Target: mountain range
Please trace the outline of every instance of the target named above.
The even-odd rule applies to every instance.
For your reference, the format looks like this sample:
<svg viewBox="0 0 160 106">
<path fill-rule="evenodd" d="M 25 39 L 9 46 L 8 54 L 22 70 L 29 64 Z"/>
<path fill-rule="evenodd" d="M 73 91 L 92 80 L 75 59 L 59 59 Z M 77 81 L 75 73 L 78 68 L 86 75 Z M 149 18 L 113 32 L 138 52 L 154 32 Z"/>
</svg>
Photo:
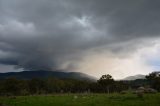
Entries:
<svg viewBox="0 0 160 106">
<path fill-rule="evenodd" d="M 90 76 L 86 74 L 78 72 L 70 72 L 54 71 L 46 71 L 40 70 L 38 71 L 26 71 L 18 72 L 14 72 L 0 73 L 0 79 L 5 79 L 9 78 L 13 77 L 11 78 L 24 79 L 29 79 L 38 78 L 43 79 L 51 77 L 62 79 L 68 78 L 71 79 L 85 80 L 90 81 L 96 81 L 96 78 L 92 76 Z"/>
<path fill-rule="evenodd" d="M 11 78 L 24 79 L 31 79 L 36 78 L 43 79 L 51 77 L 62 79 L 68 78 L 69 79 L 85 80 L 90 81 L 95 81 L 98 79 L 94 77 L 83 73 L 77 72 L 71 72 L 55 71 L 49 71 L 39 70 L 37 71 L 28 71 L 14 72 L 0 73 L 0 79 L 5 79 L 9 78 L 13 77 Z M 136 74 L 138 75 L 130 76 L 129 76 L 125 78 L 120 80 L 128 80 L 128 81 L 132 80 L 141 79 L 145 79 L 145 75 L 140 74 Z"/>
<path fill-rule="evenodd" d="M 131 76 L 129 76 L 121 80 L 132 80 L 141 79 L 145 79 L 145 76 L 147 75 L 138 74 L 137 75 Z"/>
</svg>

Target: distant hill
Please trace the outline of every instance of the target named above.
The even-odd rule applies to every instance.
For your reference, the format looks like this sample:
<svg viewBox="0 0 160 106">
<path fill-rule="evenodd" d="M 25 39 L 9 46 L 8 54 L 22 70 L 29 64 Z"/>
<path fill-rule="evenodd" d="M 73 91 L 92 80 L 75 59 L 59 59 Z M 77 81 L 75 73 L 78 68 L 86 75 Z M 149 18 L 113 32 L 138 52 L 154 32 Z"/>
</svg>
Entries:
<svg viewBox="0 0 160 106">
<path fill-rule="evenodd" d="M 28 71 L 16 72 L 0 73 L 0 79 L 6 79 L 12 77 L 19 79 L 29 79 L 38 78 L 42 79 L 46 78 L 51 77 L 62 79 L 68 78 L 72 79 L 85 80 L 92 81 L 96 81 L 96 78 L 93 77 L 83 73 L 77 72 L 69 72 L 53 71 L 43 71 L 39 70 L 41 71 Z"/>
<path fill-rule="evenodd" d="M 145 79 L 145 75 L 137 74 L 139 75 L 129 76 L 123 79 L 124 80 L 132 80 L 141 79 Z"/>
</svg>

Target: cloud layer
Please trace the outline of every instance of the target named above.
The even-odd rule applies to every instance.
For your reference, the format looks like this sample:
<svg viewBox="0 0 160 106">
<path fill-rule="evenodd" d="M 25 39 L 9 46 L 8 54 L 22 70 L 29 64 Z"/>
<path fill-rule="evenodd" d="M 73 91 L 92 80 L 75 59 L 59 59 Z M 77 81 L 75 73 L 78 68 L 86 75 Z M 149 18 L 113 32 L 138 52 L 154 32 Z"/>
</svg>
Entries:
<svg viewBox="0 0 160 106">
<path fill-rule="evenodd" d="M 158 0 L 150 1 L 152 0 L 136 0 L 132 1 L 126 0 L 100 0 L 102 1 L 94 0 L 89 0 L 85 1 L 79 0 L 11 0 L 0 0 L 0 64 L 5 65 L 12 65 L 18 68 L 22 68 L 26 70 L 58 70 L 60 69 L 76 71 L 83 71 L 87 73 L 91 74 L 95 71 L 87 70 L 86 65 L 90 63 L 92 67 L 92 62 L 85 62 L 93 59 L 98 61 L 99 58 L 104 58 L 111 63 L 118 63 L 111 60 L 117 58 L 121 60 L 125 59 L 129 59 L 133 60 L 133 55 L 135 55 L 139 49 L 148 47 L 149 46 L 154 46 L 156 41 L 154 40 L 159 38 L 160 30 L 160 15 L 159 13 L 160 9 L 159 5 L 160 1 Z M 118 67 L 118 64 L 112 67 Z M 104 62 L 104 66 L 108 66 Z M 86 63 L 85 66 L 81 64 Z M 104 72 L 110 72 L 109 70 Z M 120 74 L 123 71 L 119 71 Z M 100 69 L 96 69 L 97 71 Z"/>
</svg>

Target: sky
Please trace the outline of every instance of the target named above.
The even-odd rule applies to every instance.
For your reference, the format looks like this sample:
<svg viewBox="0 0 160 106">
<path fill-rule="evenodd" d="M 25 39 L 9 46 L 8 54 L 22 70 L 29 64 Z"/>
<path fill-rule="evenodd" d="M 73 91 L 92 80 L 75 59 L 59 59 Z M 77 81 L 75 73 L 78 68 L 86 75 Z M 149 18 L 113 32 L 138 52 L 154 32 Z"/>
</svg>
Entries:
<svg viewBox="0 0 160 106">
<path fill-rule="evenodd" d="M 0 72 L 4 72 L 21 71 L 25 70 L 29 71 L 36 70 L 44 70 L 72 72 L 82 72 L 97 77 L 97 78 L 104 74 L 111 74 L 114 78 L 118 79 L 137 74 L 147 74 L 151 72 L 160 70 L 160 13 L 160 1 L 158 0 L 0 0 Z"/>
</svg>

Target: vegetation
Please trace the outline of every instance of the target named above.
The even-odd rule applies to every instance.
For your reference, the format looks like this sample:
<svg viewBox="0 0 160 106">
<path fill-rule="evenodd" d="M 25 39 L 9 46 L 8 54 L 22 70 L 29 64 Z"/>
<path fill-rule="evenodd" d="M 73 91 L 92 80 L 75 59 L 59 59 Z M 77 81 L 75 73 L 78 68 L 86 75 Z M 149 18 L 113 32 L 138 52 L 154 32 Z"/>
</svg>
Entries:
<svg viewBox="0 0 160 106">
<path fill-rule="evenodd" d="M 19 96 L 40 94 L 44 94 L 61 93 L 82 93 L 87 92 L 100 93 L 104 93 L 109 92 L 107 93 L 115 92 L 119 92 L 123 90 L 127 90 L 129 86 L 122 81 L 114 81 L 112 77 L 109 75 L 104 75 L 96 82 L 85 81 L 73 79 L 58 79 L 54 78 L 42 79 L 22 80 L 17 80 L 19 79 L 12 78 L 1 80 L 0 81 L 1 86 L 0 87 L 0 95 L 5 96 L 19 95 Z"/>
<path fill-rule="evenodd" d="M 102 77 L 96 82 L 80 80 L 72 79 L 59 79 L 51 77 L 46 79 L 37 79 L 25 80 L 13 78 L 11 78 L 0 80 L 0 106 L 4 106 L 2 104 L 14 106 L 45 106 L 51 106 L 49 105 L 61 106 L 103 106 L 107 104 L 110 106 L 159 106 L 160 104 L 160 94 L 156 92 L 160 90 L 160 75 L 157 71 L 146 76 L 146 79 L 141 80 L 129 81 L 117 81 L 113 79 L 111 75 L 102 75 Z M 137 89 L 138 87 L 139 89 L 135 95 L 133 91 L 133 90 Z M 132 93 L 128 93 L 128 91 L 131 91 L 132 89 Z"/>
<path fill-rule="evenodd" d="M 156 90 L 160 91 L 160 72 L 154 72 L 150 73 L 150 74 L 146 76 L 146 78 L 148 81 L 150 86 L 153 88 L 158 89 Z"/>
<path fill-rule="evenodd" d="M 27 80 L 23 80 L 12 78 L 11 78 L 0 80 L 0 95 L 3 96 L 11 96 L 15 95 L 15 96 L 19 95 L 20 96 L 28 95 L 43 94 L 62 93 L 83 93 L 87 92 L 96 93 L 117 93 L 125 90 L 132 89 L 136 89 L 141 86 L 148 86 L 160 91 L 160 76 L 158 72 L 154 73 L 150 73 L 147 77 L 146 75 L 146 79 L 141 80 L 129 81 L 115 81 L 112 77 L 111 75 L 102 75 L 102 77 L 96 82 L 86 81 L 82 80 L 70 79 L 59 79 L 51 77 L 46 79 L 37 79 Z"/>
</svg>

